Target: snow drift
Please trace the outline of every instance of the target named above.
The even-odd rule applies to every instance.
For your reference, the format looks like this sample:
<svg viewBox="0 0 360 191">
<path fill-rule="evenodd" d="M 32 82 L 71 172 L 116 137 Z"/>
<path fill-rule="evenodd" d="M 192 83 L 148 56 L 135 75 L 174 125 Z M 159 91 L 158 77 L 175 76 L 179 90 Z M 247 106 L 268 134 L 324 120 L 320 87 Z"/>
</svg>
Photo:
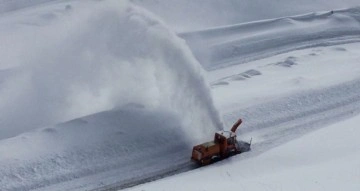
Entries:
<svg viewBox="0 0 360 191">
<path fill-rule="evenodd" d="M 2 68 L 12 68 L 13 74 L 2 82 L 0 104 L 1 138 L 6 138 L 37 127 L 44 126 L 133 103 L 152 108 L 160 108 L 181 116 L 182 125 L 191 136 L 198 139 L 207 134 L 207 130 L 221 128 L 219 117 L 213 105 L 209 91 L 203 80 L 201 68 L 184 42 L 168 29 L 154 16 L 125 2 L 119 2 L 118 1 L 93 1 L 53 4 L 26 11 L 14 20 L 7 19 L 6 15 L 2 18 L 1 37 L 4 43 L 0 53 Z M 5 50 L 9 46 L 13 47 L 12 54 Z"/>
<path fill-rule="evenodd" d="M 97 188 L 105 184 L 112 184 L 114 180 L 124 182 L 135 177 L 144 176 L 178 165 L 178 160 L 182 160 L 189 149 L 189 145 L 179 124 L 181 123 L 177 117 L 164 111 L 156 110 L 149 110 L 139 107 L 128 107 L 100 113 L 90 116 L 74 120 L 54 126 L 35 130 L 0 142 L 0 190 L 30 190 L 34 189 L 55 190 L 85 190 Z M 97 180 L 100 177 L 107 177 L 106 181 Z M 98 176 L 94 182 L 92 175 Z M 68 183 L 72 186 L 66 187 Z M 55 189 L 50 187 L 56 185 Z M 170 152 L 174 150 L 178 152 Z"/>
<path fill-rule="evenodd" d="M 224 1 L 216 0 L 184 0 L 180 1 L 176 0 L 130 0 L 133 2 L 153 12 L 163 18 L 173 28 L 178 32 L 190 31 L 227 25 L 231 25 L 239 23 L 249 22 L 272 18 L 284 17 L 287 16 L 301 14 L 308 12 L 320 11 L 358 6 L 359 4 L 358 0 L 344 0 L 340 1 L 336 0 L 304 0 L 299 3 L 298 1 L 290 0 L 262 1 L 264 0 L 228 0 Z"/>
<path fill-rule="evenodd" d="M 245 23 L 191 32 L 183 33 L 180 35 L 187 41 L 193 52 L 202 65 L 209 70 L 243 63 L 293 50 L 317 46 L 321 46 L 332 45 L 346 41 L 351 42 L 359 41 L 360 27 L 360 7 L 348 8 L 350 9 L 319 12 L 289 17 L 265 20 L 255 22 Z"/>
<path fill-rule="evenodd" d="M 214 0 L 184 0 L 180 1 L 176 0 L 129 0 L 132 2 L 149 10 L 159 16 L 172 28 L 179 32 L 190 31 L 226 25 L 255 21 L 265 19 L 282 17 L 310 12 L 327 10 L 352 7 L 360 5 L 359 4 L 358 0 L 344 0 L 340 1 L 336 0 L 303 0 L 301 4 L 294 0 L 280 0 L 274 1 L 252 0 L 228 0 L 224 1 Z M 24 8 L 33 8 L 42 4 L 49 4 L 57 1 L 62 2 L 57 0 L 0 0 L 0 13 L 7 12 Z"/>
</svg>

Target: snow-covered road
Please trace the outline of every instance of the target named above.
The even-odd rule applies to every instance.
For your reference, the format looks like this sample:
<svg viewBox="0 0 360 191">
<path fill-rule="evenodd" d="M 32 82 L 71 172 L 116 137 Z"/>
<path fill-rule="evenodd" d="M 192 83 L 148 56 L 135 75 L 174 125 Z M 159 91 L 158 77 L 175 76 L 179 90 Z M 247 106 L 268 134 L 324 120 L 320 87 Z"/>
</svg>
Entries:
<svg viewBox="0 0 360 191">
<path fill-rule="evenodd" d="M 187 172 L 160 180 L 135 187 L 126 190 L 132 191 L 149 190 L 159 191 L 172 190 L 205 190 L 209 191 L 226 190 L 294 190 L 298 191 L 307 190 L 326 190 L 330 191 L 343 190 L 356 191 L 360 189 L 360 142 L 358 137 L 360 132 L 358 125 L 360 122 L 360 116 L 356 117 L 339 122 L 298 138 L 272 149 L 268 148 L 265 152 L 255 157 L 252 157 L 254 151 L 246 153 L 241 156 L 235 156 L 226 160 L 207 167 Z M 255 152 L 259 148 L 254 148 Z"/>
<path fill-rule="evenodd" d="M 212 89 L 215 101 L 223 116 L 227 128 L 231 127 L 232 123 L 239 117 L 243 118 L 244 122 L 238 132 L 239 137 L 244 140 L 253 140 L 252 151 L 215 165 L 210 172 L 198 170 L 161 181 L 134 188 L 134 190 L 166 190 L 175 181 L 180 181 L 175 185 L 188 183 L 193 186 L 186 187 L 187 190 L 196 190 L 202 188 L 210 189 L 210 187 L 218 188 L 210 183 L 208 187 L 206 183 L 210 175 L 219 171 L 224 172 L 222 165 L 229 162 L 241 171 L 244 165 L 246 166 L 249 160 L 261 161 L 264 153 L 270 152 L 270 156 L 275 147 L 285 148 L 287 152 L 276 155 L 287 159 L 291 145 L 298 144 L 291 141 L 298 139 L 301 143 L 303 136 L 325 127 L 325 134 L 329 125 L 358 116 L 360 112 L 360 78 L 359 74 L 360 54 L 359 49 L 360 43 L 355 43 L 327 47 L 319 47 L 295 51 L 240 65 L 209 72 L 209 79 L 216 81 Z M 325 147 L 333 147 L 330 143 L 321 143 L 323 139 L 313 141 L 318 143 L 308 150 L 313 143 L 309 140 L 322 133 L 318 133 L 305 140 L 309 142 L 298 152 L 310 153 L 319 152 L 315 150 Z M 298 64 L 290 66 L 279 64 L 290 55 L 296 56 Z M 123 185 L 119 183 L 102 188 L 122 188 L 145 182 L 136 180 L 130 185 Z M 242 178 L 248 175 L 253 177 L 255 173 L 260 173 L 255 168 L 253 173 L 250 168 L 236 178 Z M 301 188 L 308 188 L 313 189 L 317 188 L 308 178 Z M 359 168 L 357 167 L 352 170 L 348 165 L 345 170 L 354 175 Z M 255 188 L 260 189 L 264 185 L 250 184 L 245 188 Z M 241 71 L 250 71 L 249 67 L 253 71 L 258 71 L 257 75 L 249 75 Z M 333 149 L 340 149 L 355 140 L 348 140 L 343 144 Z M 330 127 L 337 133 L 343 124 Z M 353 134 L 357 132 L 356 126 L 348 127 Z M 359 184 L 352 182 L 350 188 L 360 188 Z M 344 57 L 333 53 L 339 50 L 343 51 Z M 360 176 L 348 180 L 344 178 L 339 184 L 348 181 L 352 181 Z M 268 169 L 275 164 L 267 162 L 268 167 L 264 166 L 262 168 Z M 329 139 L 341 139 L 334 133 Z M 351 161 L 350 165 L 359 165 L 356 159 Z M 327 184 L 321 177 L 317 183 L 321 184 Z M 220 174 L 219 179 L 226 179 L 228 175 Z M 179 172 L 187 171 L 192 169 L 187 166 Z M 359 152 L 354 152 L 353 157 L 359 158 Z M 349 132 L 345 130 L 340 137 L 346 136 Z M 275 176 L 278 182 L 275 187 L 283 183 Z M 246 184 L 254 180 L 250 179 L 240 184 Z M 144 180 L 152 181 L 164 176 Z M 338 175 L 343 177 L 345 172 L 341 171 Z M 219 79 L 228 83 L 218 83 Z M 250 164 L 253 169 L 256 162 Z M 184 187 L 176 186 L 180 191 Z M 314 51 L 318 53 L 316 56 L 312 55 Z M 189 160 L 185 157 L 184 164 Z M 325 168 L 319 164 L 319 168 L 324 169 Z M 201 181 L 198 185 L 195 181 L 197 180 Z M 230 164 L 225 167 L 232 168 Z M 348 158 L 341 159 L 345 162 Z M 334 144 L 340 140 L 334 140 Z M 192 181 L 187 180 L 190 176 Z M 322 70 L 329 67 L 329 70 Z M 180 170 L 176 169 L 175 174 Z M 310 172 L 305 170 L 305 174 Z M 320 175 L 316 174 L 311 177 Z"/>
<path fill-rule="evenodd" d="M 264 153 L 271 152 L 275 148 L 297 139 L 302 142 L 300 137 L 319 129 L 360 114 L 360 78 L 359 74 L 360 54 L 359 49 L 360 43 L 356 43 L 338 46 L 320 47 L 291 52 L 233 67 L 209 72 L 209 78 L 216 81 L 212 88 L 215 102 L 223 115 L 226 127 L 230 128 L 232 124 L 239 116 L 245 120 L 238 133 L 242 140 L 253 140 L 252 151 L 230 160 L 231 164 L 236 163 L 239 171 L 253 158 L 260 161 Z M 208 188 L 216 185 L 208 186 L 203 182 L 198 184 L 193 181 L 197 180 L 207 182 L 208 174 L 213 174 L 217 171 L 223 171 L 223 166 L 215 165 L 214 172 L 203 172 L 197 170 L 190 174 L 192 181 L 187 180 L 188 173 L 153 184 L 137 187 L 133 190 L 165 190 L 173 181 L 179 181 L 181 185 L 188 181 L 192 186 L 186 187 L 187 190 L 196 190 L 202 188 Z M 296 56 L 298 64 L 290 66 L 279 64 L 290 55 Z M 316 152 L 317 145 L 313 146 L 314 150 L 305 151 L 313 144 L 309 141 L 300 152 Z M 249 67 L 260 75 L 250 75 L 241 71 L 249 71 Z M 311 183 L 307 182 L 302 188 L 310 188 L 315 189 Z M 245 174 L 241 172 L 241 176 L 254 176 L 248 169 Z M 333 52 L 346 50 L 343 57 Z M 359 188 L 359 184 L 352 182 L 351 188 Z M 245 188 L 258 188 L 255 184 L 251 184 Z M 351 165 L 359 165 L 356 160 L 352 160 Z M 349 129 L 356 132 L 356 127 L 352 125 Z M 360 168 L 356 168 L 349 172 L 353 174 Z M 359 153 L 355 152 L 353 156 L 359 158 Z M 227 83 L 219 83 L 218 78 Z M 342 124 L 331 128 L 341 128 Z M 322 143 L 320 147 L 326 147 L 326 143 Z M 286 153 L 277 157 L 287 157 Z M 226 178 L 221 173 L 218 178 Z M 274 164 L 266 163 L 269 168 Z M 337 135 L 328 139 L 337 139 Z M 292 147 L 284 146 L 288 151 Z M 338 176 L 343 176 L 345 172 L 341 172 Z M 318 53 L 316 56 L 312 55 L 314 51 Z M 323 180 L 318 184 L 326 184 Z M 319 143 L 323 140 L 315 140 Z M 345 143 L 340 147 L 346 147 Z M 329 70 L 322 70 L 329 67 Z M 350 143 L 355 140 L 348 140 Z M 347 170 L 351 169 L 348 165 Z M 360 178 L 359 176 L 351 179 Z M 297 143 L 289 143 L 292 145 Z"/>
</svg>

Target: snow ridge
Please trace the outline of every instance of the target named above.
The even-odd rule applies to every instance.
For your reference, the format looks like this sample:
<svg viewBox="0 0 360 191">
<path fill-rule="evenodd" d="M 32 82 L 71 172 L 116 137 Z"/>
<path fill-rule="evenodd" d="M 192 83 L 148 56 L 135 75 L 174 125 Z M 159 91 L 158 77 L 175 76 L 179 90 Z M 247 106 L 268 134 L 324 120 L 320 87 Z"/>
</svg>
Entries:
<svg viewBox="0 0 360 191">
<path fill-rule="evenodd" d="M 337 44 L 346 41 L 351 42 L 355 42 L 359 41 L 360 27 L 360 7 L 356 7 L 347 9 L 312 13 L 302 15 L 272 19 L 227 26 L 210 29 L 184 33 L 180 34 L 188 43 L 197 58 L 203 66 L 209 70 L 212 70 L 232 65 L 241 64 L 266 57 L 294 50 L 318 46 L 325 46 Z"/>
</svg>

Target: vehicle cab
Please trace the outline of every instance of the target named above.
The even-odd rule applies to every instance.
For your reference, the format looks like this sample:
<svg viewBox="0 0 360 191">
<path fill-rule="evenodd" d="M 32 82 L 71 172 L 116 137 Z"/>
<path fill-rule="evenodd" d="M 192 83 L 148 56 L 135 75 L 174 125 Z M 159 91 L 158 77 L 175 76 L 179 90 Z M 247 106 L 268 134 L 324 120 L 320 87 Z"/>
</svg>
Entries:
<svg viewBox="0 0 360 191">
<path fill-rule="evenodd" d="M 219 131 L 215 133 L 214 142 L 220 145 L 220 155 L 221 153 L 222 157 L 226 157 L 230 155 L 239 153 L 240 151 L 236 137 L 236 135 L 234 132 L 228 131 Z"/>
</svg>

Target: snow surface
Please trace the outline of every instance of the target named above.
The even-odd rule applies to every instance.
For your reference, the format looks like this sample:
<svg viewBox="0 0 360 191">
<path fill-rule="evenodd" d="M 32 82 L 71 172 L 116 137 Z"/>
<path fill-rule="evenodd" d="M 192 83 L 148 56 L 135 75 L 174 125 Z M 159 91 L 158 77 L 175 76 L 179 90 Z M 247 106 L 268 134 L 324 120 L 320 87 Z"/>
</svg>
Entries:
<svg viewBox="0 0 360 191">
<path fill-rule="evenodd" d="M 161 160 L 161 156 L 166 155 L 174 149 L 181 151 L 187 151 L 190 147 L 183 132 L 179 126 L 179 119 L 165 111 L 149 110 L 142 108 L 128 108 L 121 109 L 99 113 L 95 115 L 70 121 L 53 127 L 49 127 L 22 134 L 16 137 L 1 141 L 0 148 L 1 157 L 0 162 L 1 190 L 26 190 L 35 189 L 89 175 L 100 174 L 105 171 L 116 170 L 121 176 L 123 181 L 138 174 L 138 169 L 153 171 L 152 167 L 156 166 L 158 171 L 160 165 L 167 169 L 174 164 L 169 161 L 179 158 L 178 154 Z M 80 188 L 85 189 L 91 184 L 92 188 L 104 184 L 100 182 L 81 182 Z M 57 186 L 58 191 L 65 188 Z M 48 188 L 44 190 L 56 190 Z M 173 137 L 177 137 L 175 142 Z"/>
<path fill-rule="evenodd" d="M 165 1 L 67 0 L 63 1 L 39 0 L 0 0 L 0 190 L 98 190 L 124 188 L 186 171 L 191 171 L 158 182 L 132 188 L 136 190 L 210 190 L 218 188 L 261 190 L 306 190 L 333 189 L 359 190 L 359 146 L 357 138 L 360 109 L 360 42 L 360 8 L 330 10 L 358 4 L 354 1 L 319 1 L 300 4 L 294 1 L 278 1 L 270 6 L 267 2 L 251 1 L 210 1 L 206 3 L 199 1 Z M 227 131 L 240 116 L 244 122 L 236 133 L 243 140 L 253 139 L 252 151 L 215 164 L 206 168 L 195 169 L 189 161 L 191 146 L 212 138 L 214 132 L 223 128 L 218 112 L 220 112 Z M 303 13 L 316 10 L 325 11 L 275 19 L 268 18 Z M 135 6 L 131 2 L 150 10 L 162 18 Z M 242 24 L 235 23 L 259 19 L 270 19 Z M 194 9 L 186 15 L 175 12 Z M 333 126 L 329 125 L 343 120 L 347 120 Z"/>
<path fill-rule="evenodd" d="M 257 103 L 257 104 L 281 96 L 286 97 L 288 93 L 294 94 L 315 89 L 321 89 L 338 84 L 342 82 L 355 80 L 359 78 L 360 69 L 359 64 L 359 58 L 360 52 L 359 47 L 359 43 L 348 44 L 325 47 L 318 47 L 294 51 L 271 57 L 264 60 L 259 60 L 246 64 L 237 65 L 209 72 L 208 77 L 212 84 L 214 97 L 217 107 L 227 111 L 244 107 Z"/>
<path fill-rule="evenodd" d="M 205 68 L 211 70 L 232 65 L 240 64 L 265 57 L 298 49 L 319 46 L 327 46 L 341 43 L 359 41 L 360 27 L 360 7 L 341 10 L 327 11 L 312 13 L 296 16 L 271 19 L 216 28 L 184 33 L 180 34 L 188 43 L 197 58 Z"/>
<path fill-rule="evenodd" d="M 131 0 L 136 4 L 144 7 L 163 18 L 172 28 L 179 32 L 189 31 L 220 26 L 223 25 L 229 25 L 246 22 L 295 15 L 310 12 L 329 10 L 335 9 L 346 8 L 360 5 L 358 0 L 315 0 L 302 0 L 300 4 L 299 1 L 287 0 L 266 1 L 260 0 L 194 0 Z"/>
<path fill-rule="evenodd" d="M 133 191 L 140 190 L 144 191 L 155 190 L 159 191 L 166 190 L 202 190 L 210 191 L 223 190 L 330 190 L 344 190 L 355 191 L 360 189 L 360 140 L 358 137 L 360 133 L 358 126 L 360 122 L 360 115 L 356 117 L 340 122 L 297 139 L 270 150 L 258 156 L 254 157 L 248 156 L 250 153 L 239 155 L 217 163 L 210 166 L 170 177 L 154 182 L 127 189 Z"/>
<path fill-rule="evenodd" d="M 217 0 L 139 0 L 129 0 L 139 6 L 143 7 L 161 17 L 170 27 L 178 32 L 190 31 L 220 26 L 223 25 L 230 25 L 234 24 L 288 16 L 312 12 L 352 7 L 360 5 L 358 0 L 315 0 L 302 0 L 300 4 L 298 1 L 280 0 L 273 1 L 251 0 L 227 0 L 225 1 Z M 72 1 L 74 0 L 0 0 L 0 13 L 8 12 L 25 8 L 30 9 L 34 8 L 38 5 L 60 2 Z"/>
<path fill-rule="evenodd" d="M 231 122 L 241 115 L 244 122 L 238 130 L 238 135 L 244 140 L 253 140 L 251 152 L 236 156 L 203 168 L 198 169 L 128 189 L 127 190 L 189 190 L 217 190 L 224 189 L 253 190 L 336 190 L 343 189 L 356 191 L 360 189 L 360 149 L 359 142 L 360 100 L 359 51 L 360 43 L 354 43 L 332 46 L 318 47 L 295 51 L 244 64 L 216 70 L 209 72 L 209 79 L 213 81 L 212 89 L 216 104 L 224 116 L 224 120 L 227 127 L 231 127 Z"/>
</svg>

